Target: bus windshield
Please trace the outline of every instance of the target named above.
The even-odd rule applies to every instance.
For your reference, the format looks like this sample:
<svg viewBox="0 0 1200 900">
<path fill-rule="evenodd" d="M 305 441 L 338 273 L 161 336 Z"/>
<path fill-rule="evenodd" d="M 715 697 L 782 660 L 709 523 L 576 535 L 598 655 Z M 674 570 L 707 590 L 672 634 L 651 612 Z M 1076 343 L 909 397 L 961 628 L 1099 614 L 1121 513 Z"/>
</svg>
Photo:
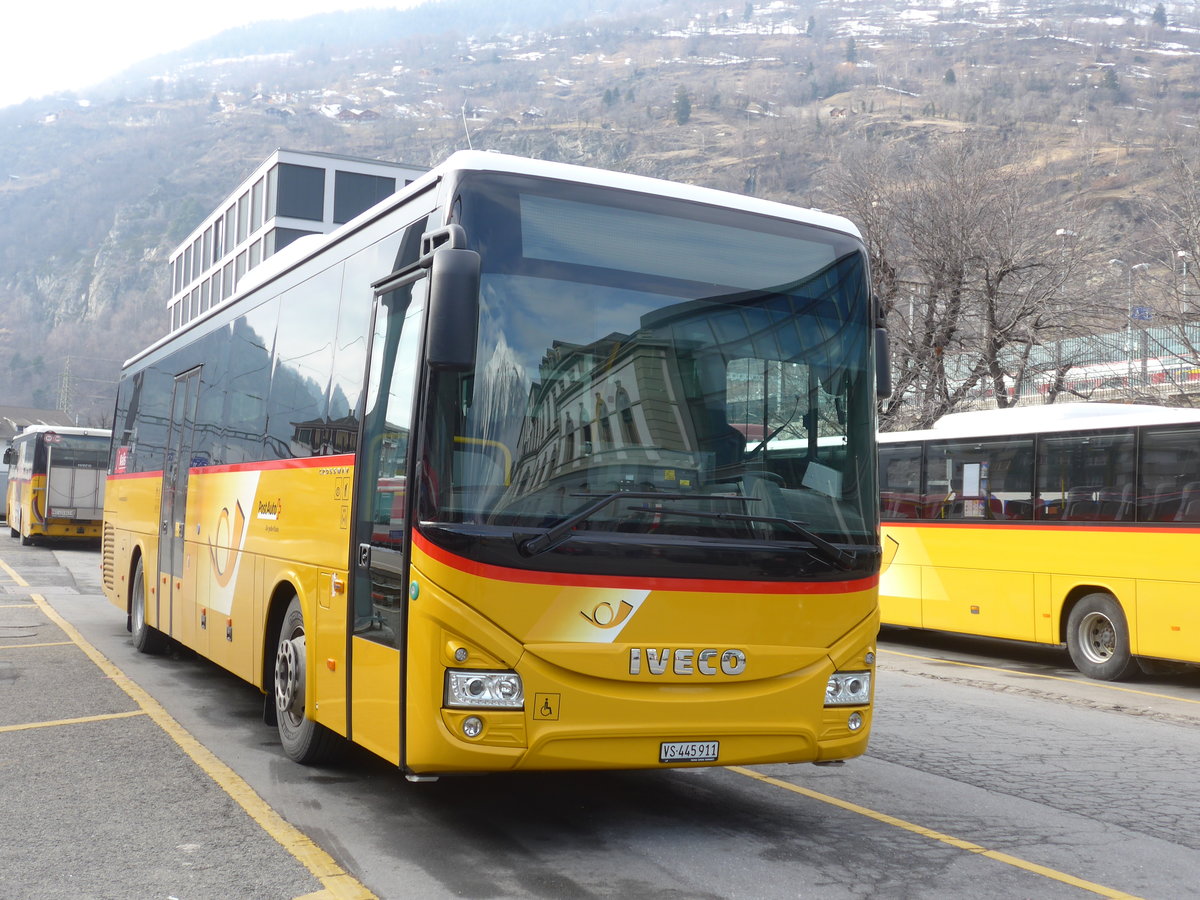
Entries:
<svg viewBox="0 0 1200 900">
<path fill-rule="evenodd" d="M 532 547 L 590 542 L 589 558 L 604 559 L 603 546 L 624 559 L 653 544 L 659 563 L 695 561 L 695 556 L 668 549 L 719 544 L 745 548 L 770 544 L 777 560 L 784 545 L 805 545 L 804 531 L 834 544 L 873 545 L 877 539 L 872 442 L 874 389 L 865 265 L 860 242 L 848 235 L 788 220 L 601 188 L 494 175 L 466 177 L 456 202 L 470 245 L 482 255 L 481 313 L 475 371 L 436 379 L 429 446 L 445 448 L 431 470 L 449 475 L 425 481 L 432 500 L 421 507 L 429 533 L 508 537 L 507 545 L 528 549 L 530 539 L 566 523 L 566 532 Z M 796 552 L 797 561 L 778 567 L 780 578 L 812 573 L 829 565 L 819 554 Z M 747 557 L 729 557 L 728 569 L 745 564 Z"/>
</svg>

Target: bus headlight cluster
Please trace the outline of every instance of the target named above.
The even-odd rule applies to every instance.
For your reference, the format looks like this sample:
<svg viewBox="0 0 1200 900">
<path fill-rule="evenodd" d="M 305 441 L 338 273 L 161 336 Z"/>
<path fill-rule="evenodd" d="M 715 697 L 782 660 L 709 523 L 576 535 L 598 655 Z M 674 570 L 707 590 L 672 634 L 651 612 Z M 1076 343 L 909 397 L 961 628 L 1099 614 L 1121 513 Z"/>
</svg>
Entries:
<svg viewBox="0 0 1200 900">
<path fill-rule="evenodd" d="M 509 671 L 476 671 L 451 669 L 446 672 L 444 703 L 446 707 L 459 708 L 522 709 L 524 701 L 523 686 L 519 674 Z"/>
<path fill-rule="evenodd" d="M 869 704 L 871 692 L 871 673 L 867 671 L 834 672 L 828 679 L 825 696 L 825 706 L 848 706 Z"/>
</svg>

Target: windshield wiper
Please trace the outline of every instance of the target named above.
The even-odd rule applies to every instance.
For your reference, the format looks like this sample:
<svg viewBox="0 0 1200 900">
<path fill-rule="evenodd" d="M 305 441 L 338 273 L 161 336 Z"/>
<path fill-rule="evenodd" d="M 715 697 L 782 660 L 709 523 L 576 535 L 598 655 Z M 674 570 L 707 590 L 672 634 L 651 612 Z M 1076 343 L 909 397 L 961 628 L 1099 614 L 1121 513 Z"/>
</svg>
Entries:
<svg viewBox="0 0 1200 900">
<path fill-rule="evenodd" d="M 839 548 L 795 520 L 772 516 L 734 513 L 682 510 L 663 508 L 655 508 L 645 505 L 640 507 L 631 505 L 631 510 L 709 519 L 779 524 L 798 534 L 812 544 L 818 555 L 842 570 L 848 570 L 854 567 L 855 561 L 854 555 Z"/>
<path fill-rule="evenodd" d="M 627 499 L 687 500 L 696 498 L 696 494 L 657 492 L 633 492 L 619 491 L 604 495 L 592 503 L 556 523 L 543 533 L 530 538 L 518 539 L 517 548 L 524 556 L 534 556 L 553 548 L 567 539 L 574 528 L 615 500 Z M 587 497 L 591 494 L 572 494 L 573 497 Z"/>
</svg>

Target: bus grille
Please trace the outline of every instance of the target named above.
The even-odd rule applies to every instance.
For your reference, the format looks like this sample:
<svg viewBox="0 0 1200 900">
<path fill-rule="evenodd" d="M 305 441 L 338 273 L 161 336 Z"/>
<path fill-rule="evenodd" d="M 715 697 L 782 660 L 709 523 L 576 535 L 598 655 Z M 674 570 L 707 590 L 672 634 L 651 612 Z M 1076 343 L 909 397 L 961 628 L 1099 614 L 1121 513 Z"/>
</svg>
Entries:
<svg viewBox="0 0 1200 900">
<path fill-rule="evenodd" d="M 114 527 L 106 521 L 103 526 L 101 567 L 103 585 L 110 593 L 114 588 Z"/>
</svg>

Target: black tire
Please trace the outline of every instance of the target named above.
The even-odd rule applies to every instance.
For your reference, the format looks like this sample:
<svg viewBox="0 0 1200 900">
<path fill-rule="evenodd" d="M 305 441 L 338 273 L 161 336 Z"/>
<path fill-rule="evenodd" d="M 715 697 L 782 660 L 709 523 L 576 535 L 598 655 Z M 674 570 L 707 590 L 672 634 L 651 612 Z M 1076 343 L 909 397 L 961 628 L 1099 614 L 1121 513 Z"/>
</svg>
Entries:
<svg viewBox="0 0 1200 900">
<path fill-rule="evenodd" d="M 131 586 L 129 629 L 133 638 L 133 645 L 137 651 L 150 655 L 160 654 L 166 649 L 167 639 L 164 634 L 146 623 L 145 612 L 145 587 L 143 562 L 139 559 L 134 574 Z"/>
<path fill-rule="evenodd" d="M 10 525 L 10 535 L 12 538 L 16 538 L 20 536 L 20 534 L 18 530 Z"/>
<path fill-rule="evenodd" d="M 1117 599 L 1106 593 L 1093 593 L 1084 597 L 1072 608 L 1067 621 L 1067 645 L 1071 659 L 1080 672 L 1093 679 L 1109 681 L 1126 680 L 1139 671 L 1137 661 L 1131 656 L 1129 631 L 1125 615 Z"/>
<path fill-rule="evenodd" d="M 299 599 L 293 595 L 281 623 L 275 655 L 273 691 L 277 716 L 277 728 L 284 751 L 291 760 L 304 765 L 315 765 L 330 761 L 342 747 L 342 738 L 324 726 L 309 719 L 306 714 L 306 681 L 307 659 L 305 624 Z"/>
</svg>

